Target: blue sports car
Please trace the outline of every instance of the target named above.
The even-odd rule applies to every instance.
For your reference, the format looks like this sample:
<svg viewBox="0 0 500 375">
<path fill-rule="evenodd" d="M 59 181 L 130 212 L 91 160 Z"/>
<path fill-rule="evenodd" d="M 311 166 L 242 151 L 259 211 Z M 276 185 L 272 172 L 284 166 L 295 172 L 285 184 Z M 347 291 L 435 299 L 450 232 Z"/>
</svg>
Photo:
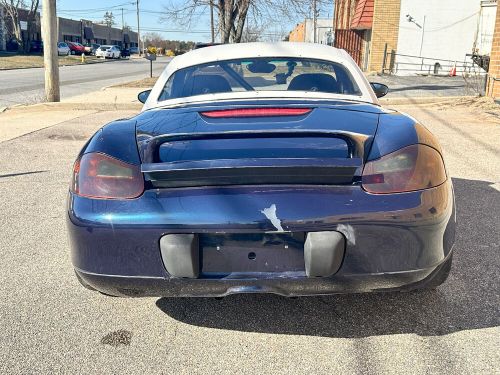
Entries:
<svg viewBox="0 0 500 375">
<path fill-rule="evenodd" d="M 422 125 L 407 115 L 382 108 L 376 98 L 387 94 L 387 86 L 368 82 L 347 52 L 323 45 L 300 43 L 251 43 L 198 49 L 172 59 L 153 88 L 138 95 L 144 106 L 139 115 L 105 125 L 86 143 L 75 162 L 68 200 L 68 224 L 73 264 L 79 281 L 86 287 L 113 296 L 223 296 L 235 293 L 273 293 L 290 296 L 434 288 L 444 282 L 450 272 L 455 234 L 454 192 L 437 139 Z"/>
</svg>

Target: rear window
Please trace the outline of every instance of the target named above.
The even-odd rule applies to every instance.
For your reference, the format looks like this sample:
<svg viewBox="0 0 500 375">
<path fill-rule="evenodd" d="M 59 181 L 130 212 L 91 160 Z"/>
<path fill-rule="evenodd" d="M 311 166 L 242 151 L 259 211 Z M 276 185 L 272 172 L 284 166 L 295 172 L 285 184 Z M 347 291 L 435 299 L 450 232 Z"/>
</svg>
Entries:
<svg viewBox="0 0 500 375">
<path fill-rule="evenodd" d="M 100 47 L 100 50 L 105 51 L 111 48 L 112 47 Z"/>
<path fill-rule="evenodd" d="M 175 72 L 167 81 L 158 99 L 160 101 L 198 95 L 220 93 L 250 91 L 308 91 L 350 95 L 361 95 L 359 88 L 347 68 L 335 62 L 301 58 L 253 58 L 221 61 L 189 67 Z"/>
</svg>

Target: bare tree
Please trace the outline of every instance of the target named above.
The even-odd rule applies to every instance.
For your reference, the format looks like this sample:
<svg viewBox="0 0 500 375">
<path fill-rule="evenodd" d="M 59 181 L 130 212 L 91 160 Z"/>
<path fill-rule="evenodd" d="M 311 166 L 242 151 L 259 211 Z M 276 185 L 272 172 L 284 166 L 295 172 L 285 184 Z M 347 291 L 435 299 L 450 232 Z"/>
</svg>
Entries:
<svg viewBox="0 0 500 375">
<path fill-rule="evenodd" d="M 29 52 L 33 33 L 35 32 L 37 19 L 37 13 L 39 5 L 39 0 L 0 0 L 0 4 L 5 10 L 9 19 L 10 19 L 12 26 L 12 36 L 17 41 L 20 51 Z M 26 10 L 27 36 L 23 41 L 19 13 L 20 8 Z"/>
<path fill-rule="evenodd" d="M 252 42 L 256 42 L 262 40 L 262 37 L 263 31 L 262 27 L 252 26 L 249 25 L 247 19 L 247 24 L 244 28 L 241 39 L 242 44 L 243 43 Z"/>
<path fill-rule="evenodd" d="M 270 23 L 278 23 L 285 18 L 289 20 L 306 17 L 311 11 L 311 0 L 214 0 L 213 2 L 218 14 L 218 29 L 220 34 L 220 38 L 223 43 L 240 43 L 243 39 L 244 28 L 248 18 L 250 17 L 255 21 L 253 27 L 258 29 L 262 29 Z M 171 3 L 164 7 L 165 15 L 160 19 L 164 23 L 169 23 L 174 22 L 182 26 L 189 27 L 198 20 L 199 17 L 207 12 L 210 4 L 210 0 L 185 0 L 181 3 Z M 328 0 L 317 0 L 318 4 L 328 3 Z"/>
<path fill-rule="evenodd" d="M 116 24 L 115 19 L 113 12 L 110 12 L 106 11 L 103 17 L 103 19 L 102 23 L 109 27 L 111 27 Z"/>
</svg>

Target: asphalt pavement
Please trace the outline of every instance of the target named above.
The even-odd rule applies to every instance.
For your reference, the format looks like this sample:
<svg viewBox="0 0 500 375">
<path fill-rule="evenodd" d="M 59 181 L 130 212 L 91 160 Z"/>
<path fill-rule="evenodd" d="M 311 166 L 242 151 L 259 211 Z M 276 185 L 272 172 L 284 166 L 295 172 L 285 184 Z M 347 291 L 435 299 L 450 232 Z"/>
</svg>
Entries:
<svg viewBox="0 0 500 375">
<path fill-rule="evenodd" d="M 425 123 L 441 140 L 456 193 L 458 227 L 452 272 L 447 282 L 436 291 L 315 297 L 292 299 L 270 295 L 234 295 L 221 300 L 196 298 L 192 299 L 153 298 L 133 299 L 111 298 L 85 289 L 79 285 L 73 273 L 65 224 L 65 201 L 73 161 L 82 145 L 97 128 L 110 120 L 134 114 L 129 110 L 91 113 L 0 143 L 0 373 L 143 374 L 405 374 L 498 374 L 500 370 L 499 334 L 500 214 L 500 124 L 497 116 L 467 108 L 436 108 L 414 105 L 400 108 Z"/>
<path fill-rule="evenodd" d="M 457 76 L 453 77 L 443 76 L 422 76 L 414 75 L 408 76 L 386 75 L 379 75 L 377 76 L 369 76 L 367 77 L 370 82 L 377 82 L 385 84 L 389 87 L 389 92 L 386 98 L 392 98 L 439 97 L 472 96 L 476 96 L 480 93 L 484 94 L 485 82 L 484 83 L 485 76 L 475 76 L 467 77 Z"/>
<path fill-rule="evenodd" d="M 147 59 L 135 58 L 131 59 L 112 60 L 101 63 L 96 63 L 84 65 L 64 66 L 60 68 L 61 100 L 98 90 L 103 87 L 148 77 L 150 73 L 150 63 Z M 0 70 L 0 108 L 20 104 L 31 104 L 43 101 L 44 95 L 44 68 L 31 68 L 30 69 Z M 153 64 L 153 75 L 158 76 L 171 59 L 164 57 L 159 57 Z"/>
</svg>

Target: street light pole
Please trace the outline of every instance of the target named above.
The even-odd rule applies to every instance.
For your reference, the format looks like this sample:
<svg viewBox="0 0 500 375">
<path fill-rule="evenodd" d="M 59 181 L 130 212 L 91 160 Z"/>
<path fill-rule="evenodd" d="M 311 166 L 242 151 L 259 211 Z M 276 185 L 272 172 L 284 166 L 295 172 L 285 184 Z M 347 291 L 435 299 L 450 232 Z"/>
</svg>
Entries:
<svg viewBox="0 0 500 375">
<path fill-rule="evenodd" d="M 43 6 L 42 10 L 43 14 L 42 21 L 42 30 L 44 45 L 45 86 L 46 101 L 50 102 L 60 102 L 59 72 L 57 42 L 58 44 L 57 31 L 56 0 L 43 0 Z"/>
<path fill-rule="evenodd" d="M 424 39 L 425 31 L 426 17 L 425 14 L 423 18 L 422 33 L 421 38 L 420 51 L 419 56 L 422 57 L 422 52 Z"/>
<path fill-rule="evenodd" d="M 142 56 L 141 43 L 140 29 L 140 25 L 139 6 L 139 0 L 136 0 L 137 12 L 137 35 L 138 33 L 137 42 L 139 50 L 139 56 Z"/>
<path fill-rule="evenodd" d="M 411 23 L 414 23 L 418 28 L 422 29 L 419 57 L 422 57 L 422 52 L 424 39 L 425 31 L 426 16 L 424 14 L 423 20 L 423 24 L 422 26 L 418 23 L 416 21 L 414 17 L 413 17 L 409 14 L 407 14 L 406 17 L 407 21 Z"/>
</svg>

